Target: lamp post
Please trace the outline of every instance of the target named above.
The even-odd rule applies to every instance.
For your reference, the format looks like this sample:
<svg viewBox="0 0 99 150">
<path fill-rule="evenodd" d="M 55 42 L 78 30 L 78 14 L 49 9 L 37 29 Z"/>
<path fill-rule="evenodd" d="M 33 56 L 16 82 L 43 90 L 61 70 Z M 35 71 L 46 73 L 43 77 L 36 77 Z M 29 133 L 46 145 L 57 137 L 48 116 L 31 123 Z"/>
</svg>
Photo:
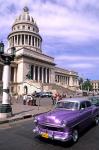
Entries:
<svg viewBox="0 0 99 150">
<path fill-rule="evenodd" d="M 4 46 L 3 42 L 0 42 L 0 57 L 2 60 L 4 64 L 3 71 L 3 92 L 2 103 L 0 107 L 0 118 L 6 118 L 11 116 L 12 115 L 12 111 L 11 104 L 9 98 L 9 89 L 10 75 L 10 65 L 12 60 L 13 62 L 15 55 L 15 47 L 13 47 L 11 48 L 11 52 L 10 54 L 6 53 L 4 53 Z"/>
</svg>

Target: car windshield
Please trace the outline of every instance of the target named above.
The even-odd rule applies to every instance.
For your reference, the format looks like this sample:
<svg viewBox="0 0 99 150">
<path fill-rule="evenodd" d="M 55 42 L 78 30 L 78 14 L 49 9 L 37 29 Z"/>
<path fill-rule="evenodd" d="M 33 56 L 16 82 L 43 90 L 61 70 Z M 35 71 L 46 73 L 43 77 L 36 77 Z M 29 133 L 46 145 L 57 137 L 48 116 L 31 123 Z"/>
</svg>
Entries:
<svg viewBox="0 0 99 150">
<path fill-rule="evenodd" d="M 79 106 L 77 102 L 66 101 L 66 102 L 61 101 L 59 102 L 55 105 L 55 108 L 62 108 L 70 110 L 78 110 L 79 108 Z"/>
</svg>

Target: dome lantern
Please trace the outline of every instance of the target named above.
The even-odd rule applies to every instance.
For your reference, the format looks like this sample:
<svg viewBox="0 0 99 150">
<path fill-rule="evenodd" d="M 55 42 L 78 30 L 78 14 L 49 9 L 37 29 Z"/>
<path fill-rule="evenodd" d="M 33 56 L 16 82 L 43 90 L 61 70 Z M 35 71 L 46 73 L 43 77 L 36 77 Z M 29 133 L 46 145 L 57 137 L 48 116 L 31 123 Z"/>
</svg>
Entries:
<svg viewBox="0 0 99 150">
<path fill-rule="evenodd" d="M 24 12 L 29 12 L 29 9 L 26 5 L 23 9 Z"/>
</svg>

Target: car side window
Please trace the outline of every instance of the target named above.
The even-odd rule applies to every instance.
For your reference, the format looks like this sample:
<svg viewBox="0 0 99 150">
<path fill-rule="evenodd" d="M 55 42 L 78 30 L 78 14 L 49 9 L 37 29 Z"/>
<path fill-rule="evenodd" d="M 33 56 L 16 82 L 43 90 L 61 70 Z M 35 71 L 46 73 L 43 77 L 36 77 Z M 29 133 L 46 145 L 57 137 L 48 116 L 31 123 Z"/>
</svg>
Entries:
<svg viewBox="0 0 99 150">
<path fill-rule="evenodd" d="M 85 109 L 86 107 L 85 101 L 84 103 L 83 101 L 80 105 L 80 109 Z"/>
<path fill-rule="evenodd" d="M 91 102 L 87 101 L 86 102 L 86 106 L 89 107 L 91 106 Z"/>
</svg>

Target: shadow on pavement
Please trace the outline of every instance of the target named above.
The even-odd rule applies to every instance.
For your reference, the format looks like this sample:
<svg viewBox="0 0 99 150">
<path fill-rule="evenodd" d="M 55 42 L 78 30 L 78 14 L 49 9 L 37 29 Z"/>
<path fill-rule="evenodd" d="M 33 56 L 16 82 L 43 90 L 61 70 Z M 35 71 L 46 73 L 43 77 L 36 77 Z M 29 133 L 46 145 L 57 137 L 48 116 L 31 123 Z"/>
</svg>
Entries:
<svg viewBox="0 0 99 150">
<path fill-rule="evenodd" d="M 14 113 L 14 115 L 18 115 L 24 113 L 34 110 L 35 109 L 30 109 L 30 110 L 18 112 L 19 113 Z"/>
</svg>

